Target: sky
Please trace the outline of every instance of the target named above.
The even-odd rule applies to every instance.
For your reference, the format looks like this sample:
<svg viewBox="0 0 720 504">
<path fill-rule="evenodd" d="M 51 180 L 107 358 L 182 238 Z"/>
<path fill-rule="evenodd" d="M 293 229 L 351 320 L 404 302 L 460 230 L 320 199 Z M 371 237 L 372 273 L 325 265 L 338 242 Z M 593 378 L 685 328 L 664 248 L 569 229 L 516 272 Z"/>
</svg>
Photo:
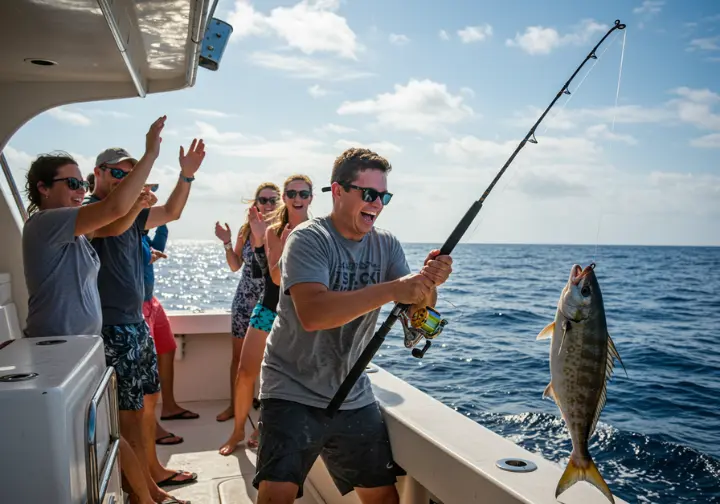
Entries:
<svg viewBox="0 0 720 504">
<path fill-rule="evenodd" d="M 332 196 L 319 190 L 328 184 L 334 159 L 349 146 L 367 147 L 386 157 L 393 167 L 387 182 L 394 197 L 376 222 L 406 242 L 443 243 L 473 201 L 477 200 L 546 107 L 617 18 L 628 28 L 614 31 L 598 50 L 598 60 L 589 60 L 536 131 L 537 144 L 526 144 L 493 190 L 462 242 L 522 243 L 681 245 L 720 245 L 720 3 L 712 1 L 612 0 L 604 2 L 552 1 L 477 2 L 469 0 L 290 0 L 285 2 L 220 0 L 215 16 L 232 24 L 234 30 L 217 73 L 200 68 L 195 88 L 137 98 L 61 106 L 35 117 L 16 133 L 4 150 L 20 187 L 34 155 L 60 149 L 75 155 L 84 174 L 91 173 L 96 155 L 107 146 L 121 145 L 141 157 L 147 127 L 160 115 L 167 114 L 161 154 L 149 179 L 160 183 L 160 204 L 167 198 L 178 176 L 177 150 L 197 136 L 207 142 L 207 153 L 181 220 L 170 224 L 170 239 L 214 239 L 214 222 L 228 223 L 235 234 L 245 217 L 246 201 L 259 183 L 269 180 L 279 185 L 292 173 L 307 173 L 315 183 L 312 216 L 328 214 Z"/>
</svg>

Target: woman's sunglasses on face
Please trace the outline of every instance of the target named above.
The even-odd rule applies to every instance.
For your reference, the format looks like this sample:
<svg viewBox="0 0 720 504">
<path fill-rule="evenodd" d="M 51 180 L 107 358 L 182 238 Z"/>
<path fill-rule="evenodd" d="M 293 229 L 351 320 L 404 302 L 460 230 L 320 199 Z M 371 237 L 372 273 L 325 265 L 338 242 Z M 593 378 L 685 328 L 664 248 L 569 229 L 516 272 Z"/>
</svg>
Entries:
<svg viewBox="0 0 720 504">
<path fill-rule="evenodd" d="M 80 180 L 74 177 L 67 177 L 65 178 L 61 178 L 53 179 L 53 182 L 65 181 L 70 190 L 76 191 L 82 187 L 86 193 L 89 188 L 89 182 L 84 180 Z"/>
<path fill-rule="evenodd" d="M 257 198 L 258 203 L 262 205 L 271 204 L 271 205 L 275 205 L 277 201 L 277 197 L 263 197 L 261 196 Z"/>
<path fill-rule="evenodd" d="M 393 194 L 386 191 L 382 192 L 372 188 L 360 187 L 353 184 L 340 184 L 347 191 L 352 188 L 358 190 L 362 192 L 362 197 L 363 201 L 370 203 L 374 202 L 380 196 L 383 206 L 387 205 L 391 201 Z M 331 187 L 326 187 L 322 189 L 323 192 L 327 192 L 331 190 Z"/>
<path fill-rule="evenodd" d="M 294 199 L 298 194 L 302 199 L 306 200 L 312 195 L 311 191 L 307 190 L 299 190 L 301 191 L 294 190 L 290 189 L 292 190 L 288 190 L 285 192 L 286 196 L 290 199 Z"/>
</svg>

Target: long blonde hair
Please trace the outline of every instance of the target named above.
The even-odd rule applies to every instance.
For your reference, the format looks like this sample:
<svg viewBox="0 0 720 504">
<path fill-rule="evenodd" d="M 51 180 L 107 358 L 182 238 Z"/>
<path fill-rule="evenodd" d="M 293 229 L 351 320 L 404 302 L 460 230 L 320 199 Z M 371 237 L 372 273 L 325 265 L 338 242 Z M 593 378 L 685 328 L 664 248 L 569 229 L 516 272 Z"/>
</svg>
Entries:
<svg viewBox="0 0 720 504">
<path fill-rule="evenodd" d="M 249 201 L 249 205 L 246 211 L 246 218 L 244 223 L 241 227 L 239 232 L 241 237 L 241 242 L 245 243 L 248 238 L 250 234 L 251 230 L 249 223 L 249 213 L 250 209 L 257 204 L 257 200 L 261 191 L 265 189 L 271 189 L 275 191 L 280 195 L 280 191 L 279 187 L 275 184 L 271 182 L 262 182 L 257 188 L 253 199 Z"/>
<path fill-rule="evenodd" d="M 289 221 L 289 211 L 285 202 L 281 200 L 280 206 L 275 210 L 268 226 L 279 238 L 282 234 L 283 230 Z M 283 185 L 283 195 L 285 192 L 289 184 L 294 181 L 302 181 L 308 184 L 312 196 L 313 185 L 311 180 L 308 176 L 301 174 L 294 174 L 286 179 Z"/>
</svg>

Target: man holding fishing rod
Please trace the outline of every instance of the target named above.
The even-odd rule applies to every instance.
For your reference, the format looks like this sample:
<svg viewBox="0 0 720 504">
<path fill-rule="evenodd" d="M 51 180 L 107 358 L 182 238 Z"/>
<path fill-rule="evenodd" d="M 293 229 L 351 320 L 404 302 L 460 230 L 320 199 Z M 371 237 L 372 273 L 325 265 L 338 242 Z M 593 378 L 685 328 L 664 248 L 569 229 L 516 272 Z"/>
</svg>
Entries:
<svg viewBox="0 0 720 504">
<path fill-rule="evenodd" d="M 329 215 L 311 219 L 291 230 L 280 260 L 281 290 L 277 317 L 268 338 L 261 371 L 260 399 L 262 406 L 259 426 L 260 438 L 254 485 L 259 490 L 257 503 L 291 503 L 302 496 L 304 480 L 318 455 L 322 457 L 339 491 L 344 495 L 355 490 L 363 504 L 397 503 L 399 499 L 394 484 L 402 472 L 393 461 L 387 430 L 367 376 L 361 376 L 334 417 L 328 418 L 325 409 L 372 336 L 382 305 L 393 302 L 410 305 L 409 316 L 416 309 L 434 306 L 437 299 L 436 287 L 446 281 L 452 270 L 451 256 L 440 256 L 438 249 L 430 252 L 420 273 L 411 273 L 399 240 L 387 231 L 373 227 L 375 222 L 393 195 L 387 191 L 387 176 L 392 167 L 388 161 L 371 150 L 351 148 L 335 159 L 330 186 L 322 190 L 332 192 L 333 208 Z"/>
</svg>

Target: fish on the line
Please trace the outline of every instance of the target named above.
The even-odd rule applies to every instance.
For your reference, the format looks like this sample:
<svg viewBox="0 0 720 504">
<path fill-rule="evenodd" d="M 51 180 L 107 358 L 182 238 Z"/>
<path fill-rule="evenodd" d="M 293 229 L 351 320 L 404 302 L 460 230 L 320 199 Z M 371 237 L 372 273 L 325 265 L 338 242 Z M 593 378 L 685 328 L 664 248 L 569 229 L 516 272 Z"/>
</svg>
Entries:
<svg viewBox="0 0 720 504">
<path fill-rule="evenodd" d="M 543 394 L 543 398 L 549 397 L 554 400 L 561 413 L 572 440 L 572 449 L 567 466 L 556 487 L 555 498 L 579 481 L 587 481 L 601 491 L 611 503 L 615 502 L 611 491 L 596 466 L 589 452 L 588 443 L 594 432 L 600 415 L 607 398 L 607 384 L 613 373 L 615 358 L 626 369 L 608 332 L 602 293 L 594 271 L 595 263 L 583 268 L 576 264 L 572 266 L 568 280 L 561 293 L 554 321 L 541 330 L 536 339 L 540 340 L 551 338 L 550 359 L 550 369 L 551 379 Z"/>
</svg>

